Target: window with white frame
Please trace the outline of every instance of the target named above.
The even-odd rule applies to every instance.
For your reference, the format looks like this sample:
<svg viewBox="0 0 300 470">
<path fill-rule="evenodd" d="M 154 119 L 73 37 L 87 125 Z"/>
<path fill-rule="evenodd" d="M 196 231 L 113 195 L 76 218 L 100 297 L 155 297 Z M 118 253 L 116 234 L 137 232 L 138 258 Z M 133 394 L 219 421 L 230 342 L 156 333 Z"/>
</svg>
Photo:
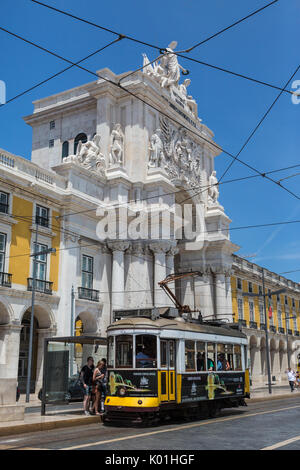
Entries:
<svg viewBox="0 0 300 470">
<path fill-rule="evenodd" d="M 0 212 L 3 213 L 8 214 L 9 208 L 9 194 L 5 192 L 1 191 L 0 192 Z"/>
<path fill-rule="evenodd" d="M 5 268 L 5 260 L 6 242 L 6 234 L 2 233 L 0 233 L 0 273 L 3 273 Z"/>
<path fill-rule="evenodd" d="M 265 323 L 265 318 L 264 305 L 261 301 L 259 304 L 260 323 L 263 324 Z"/>
<path fill-rule="evenodd" d="M 242 298 L 238 298 L 238 319 L 243 319 L 243 300 Z"/>
<path fill-rule="evenodd" d="M 45 281 L 47 277 L 47 254 L 39 254 L 36 258 L 36 279 L 41 281 Z M 37 243 L 38 244 L 34 244 L 34 248 L 35 252 L 36 253 L 47 250 L 48 246 L 43 244 Z"/>
<path fill-rule="evenodd" d="M 294 319 L 293 317 L 294 328 L 294 331 L 297 331 L 297 317 L 295 312 L 293 315 Z"/>
<path fill-rule="evenodd" d="M 255 321 L 254 310 L 254 303 L 253 301 L 249 301 L 249 309 L 250 321 L 253 322 Z"/>
<path fill-rule="evenodd" d="M 280 309 L 277 310 L 278 326 L 280 328 L 282 328 L 282 313 Z"/>
<path fill-rule="evenodd" d="M 85 288 L 89 289 L 93 289 L 93 257 L 88 256 L 86 255 L 82 255 L 82 287 Z"/>
<path fill-rule="evenodd" d="M 49 209 L 45 207 L 38 205 L 36 205 L 36 219 L 35 217 L 36 224 L 37 224 L 44 227 L 49 227 Z"/>
<path fill-rule="evenodd" d="M 237 289 L 242 290 L 242 280 L 239 278 L 237 278 Z"/>
</svg>

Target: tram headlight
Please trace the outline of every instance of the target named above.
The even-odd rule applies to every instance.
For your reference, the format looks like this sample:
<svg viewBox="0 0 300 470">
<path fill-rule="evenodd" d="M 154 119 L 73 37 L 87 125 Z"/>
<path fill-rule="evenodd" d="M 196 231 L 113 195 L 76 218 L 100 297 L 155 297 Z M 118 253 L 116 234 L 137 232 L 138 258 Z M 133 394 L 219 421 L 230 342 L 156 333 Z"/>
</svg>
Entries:
<svg viewBox="0 0 300 470">
<path fill-rule="evenodd" d="M 124 397 L 126 394 L 126 389 L 124 387 L 120 387 L 118 390 L 118 395 L 122 397 Z"/>
</svg>

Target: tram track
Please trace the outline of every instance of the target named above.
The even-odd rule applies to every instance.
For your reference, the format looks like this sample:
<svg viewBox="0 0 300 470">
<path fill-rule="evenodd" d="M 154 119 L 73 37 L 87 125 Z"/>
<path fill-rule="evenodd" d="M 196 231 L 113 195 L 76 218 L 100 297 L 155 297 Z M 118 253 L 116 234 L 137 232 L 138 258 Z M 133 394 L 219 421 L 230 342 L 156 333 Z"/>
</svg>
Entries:
<svg viewBox="0 0 300 470">
<path fill-rule="evenodd" d="M 258 405 L 253 403 L 250 409 L 236 410 L 223 410 L 221 416 L 217 418 L 200 420 L 187 422 L 182 420 L 173 420 L 154 428 L 150 429 L 140 428 L 103 427 L 102 425 L 91 424 L 81 428 L 72 430 L 62 430 L 48 431 L 18 437 L 13 439 L 12 437 L 5 440 L 0 440 L 0 450 L 69 450 L 84 449 L 96 447 L 100 449 L 119 444 L 126 443 L 129 449 L 133 441 L 147 439 L 152 439 L 157 437 L 161 439 L 170 432 L 168 440 L 186 431 L 208 427 L 214 424 L 225 424 L 229 422 L 242 424 L 246 418 L 260 417 L 264 415 L 269 415 L 279 413 L 288 413 L 294 410 L 300 409 L 300 404 L 284 406 L 281 399 L 277 404 L 274 400 L 272 403 L 264 402 Z M 289 439 L 284 440 L 282 445 L 286 442 L 296 442 L 297 438 L 294 436 Z M 274 448 L 280 448 L 281 445 L 278 439 L 274 441 Z M 102 439 L 99 439 L 99 433 L 100 429 L 103 433 Z M 265 446 L 267 450 L 269 446 Z"/>
</svg>

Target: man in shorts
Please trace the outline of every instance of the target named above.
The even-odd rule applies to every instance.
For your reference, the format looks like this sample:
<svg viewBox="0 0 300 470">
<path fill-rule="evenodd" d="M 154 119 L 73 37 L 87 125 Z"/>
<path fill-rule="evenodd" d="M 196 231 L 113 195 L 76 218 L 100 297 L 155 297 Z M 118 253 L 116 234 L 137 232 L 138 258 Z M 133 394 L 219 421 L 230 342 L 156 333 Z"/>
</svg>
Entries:
<svg viewBox="0 0 300 470">
<path fill-rule="evenodd" d="M 89 409 L 91 393 L 93 376 L 94 362 L 93 358 L 91 356 L 87 358 L 87 363 L 86 365 L 82 367 L 80 375 L 81 381 L 83 385 L 84 389 L 84 396 L 83 405 L 84 413 L 85 415 L 89 415 Z"/>
</svg>

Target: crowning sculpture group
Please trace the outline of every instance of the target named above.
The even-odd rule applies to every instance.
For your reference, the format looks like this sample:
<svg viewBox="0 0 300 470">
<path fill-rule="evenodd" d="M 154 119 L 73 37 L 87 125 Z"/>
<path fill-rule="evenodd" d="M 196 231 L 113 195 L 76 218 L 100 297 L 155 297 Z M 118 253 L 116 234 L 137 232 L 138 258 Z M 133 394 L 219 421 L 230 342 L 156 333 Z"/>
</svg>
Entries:
<svg viewBox="0 0 300 470">
<path fill-rule="evenodd" d="M 171 181 L 178 181 L 183 185 L 189 188 L 202 187 L 201 170 L 203 167 L 203 161 L 202 156 L 205 151 L 203 146 L 195 143 L 189 136 L 187 131 L 184 127 L 176 128 L 166 117 L 159 115 L 159 126 L 150 137 L 149 149 L 148 172 L 158 168 L 165 172 Z M 199 121 L 196 102 L 186 91 L 191 81 L 186 78 L 183 83 L 179 84 L 181 73 L 187 76 L 188 72 L 178 62 L 177 55 L 173 52 L 178 43 L 174 40 L 152 64 L 144 53 L 143 56 L 143 72 L 153 79 L 163 89 L 169 91 L 171 98 L 179 103 L 186 113 L 190 115 L 194 120 Z M 66 157 L 65 161 L 73 161 L 87 169 L 94 171 L 105 177 L 105 169 L 113 167 L 122 167 L 124 163 L 124 136 L 121 126 L 118 122 L 111 131 L 108 164 L 105 157 L 101 151 L 101 138 L 99 134 L 95 134 L 93 139 L 84 143 L 80 141 L 77 148 L 76 155 Z M 209 176 L 208 205 L 216 204 L 219 196 L 218 183 L 215 171 Z"/>
</svg>

